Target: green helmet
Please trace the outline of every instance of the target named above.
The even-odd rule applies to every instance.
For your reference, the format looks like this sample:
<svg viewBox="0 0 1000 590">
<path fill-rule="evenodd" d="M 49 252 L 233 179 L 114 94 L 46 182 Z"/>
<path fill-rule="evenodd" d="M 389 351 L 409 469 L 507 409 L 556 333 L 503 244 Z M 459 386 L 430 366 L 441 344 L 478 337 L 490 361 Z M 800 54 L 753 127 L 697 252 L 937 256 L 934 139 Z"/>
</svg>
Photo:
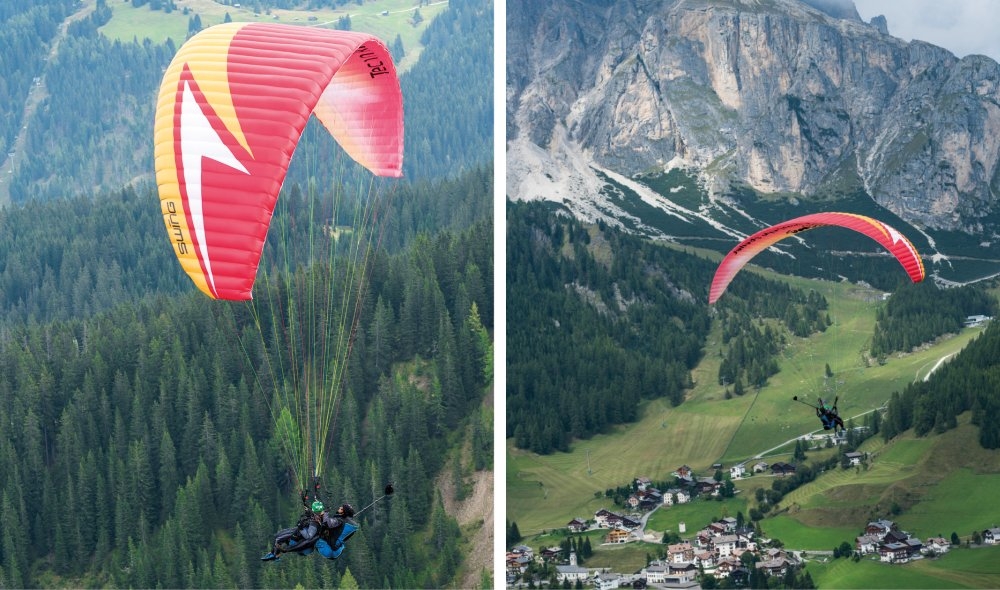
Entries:
<svg viewBox="0 0 1000 590">
<path fill-rule="evenodd" d="M 320 513 L 324 510 L 324 506 L 322 502 L 318 500 L 316 500 L 312 503 L 311 508 L 312 512 L 316 513 Z"/>
</svg>

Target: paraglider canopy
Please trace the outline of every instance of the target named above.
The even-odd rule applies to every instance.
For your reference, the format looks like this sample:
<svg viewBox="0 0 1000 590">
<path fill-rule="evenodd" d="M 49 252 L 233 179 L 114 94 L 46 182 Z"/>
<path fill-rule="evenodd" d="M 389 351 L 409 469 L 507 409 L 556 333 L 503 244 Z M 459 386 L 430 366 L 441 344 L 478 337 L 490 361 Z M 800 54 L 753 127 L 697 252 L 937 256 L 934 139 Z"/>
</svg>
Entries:
<svg viewBox="0 0 1000 590">
<path fill-rule="evenodd" d="M 310 115 L 315 115 L 348 155 L 377 176 L 401 177 L 403 131 L 402 96 L 389 50 L 377 38 L 366 34 L 269 23 L 230 23 L 207 28 L 183 44 L 164 74 L 159 92 L 154 133 L 156 174 L 165 226 L 179 261 L 198 288 L 214 299 L 249 300 L 266 234 L 291 157 Z"/>
<path fill-rule="evenodd" d="M 913 282 L 921 282 L 925 277 L 925 270 L 920 256 L 910 241 L 898 231 L 886 224 L 873 218 L 855 214 L 836 212 L 823 212 L 795 218 L 766 228 L 744 239 L 723 258 L 711 283 L 708 301 L 710 305 L 716 302 L 736 275 L 753 257 L 782 239 L 813 228 L 825 226 L 839 226 L 864 234 L 880 244 L 899 261 Z"/>
</svg>

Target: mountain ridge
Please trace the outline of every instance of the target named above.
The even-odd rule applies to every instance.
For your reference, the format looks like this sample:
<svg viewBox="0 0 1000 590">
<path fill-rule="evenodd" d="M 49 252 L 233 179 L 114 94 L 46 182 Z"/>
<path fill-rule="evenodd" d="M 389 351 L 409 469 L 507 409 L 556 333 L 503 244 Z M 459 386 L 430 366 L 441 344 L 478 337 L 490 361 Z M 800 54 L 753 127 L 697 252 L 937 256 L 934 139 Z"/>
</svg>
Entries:
<svg viewBox="0 0 1000 590">
<path fill-rule="evenodd" d="M 764 3 L 678 0 L 631 0 L 551 3 L 541 8 L 523 0 L 512 0 L 508 22 L 507 133 L 509 198 L 567 201 L 581 218 L 615 221 L 613 215 L 599 213 L 608 201 L 600 195 L 604 184 L 593 169 L 612 169 L 625 176 L 682 168 L 694 171 L 709 199 L 706 212 L 748 190 L 761 198 L 809 199 L 861 189 L 880 205 L 921 230 L 961 232 L 992 239 L 997 227 L 996 188 L 1000 175 L 1000 65 L 985 56 L 956 57 L 946 50 L 921 41 L 906 42 L 888 35 L 884 19 L 836 18 L 804 2 L 785 0 Z"/>
</svg>

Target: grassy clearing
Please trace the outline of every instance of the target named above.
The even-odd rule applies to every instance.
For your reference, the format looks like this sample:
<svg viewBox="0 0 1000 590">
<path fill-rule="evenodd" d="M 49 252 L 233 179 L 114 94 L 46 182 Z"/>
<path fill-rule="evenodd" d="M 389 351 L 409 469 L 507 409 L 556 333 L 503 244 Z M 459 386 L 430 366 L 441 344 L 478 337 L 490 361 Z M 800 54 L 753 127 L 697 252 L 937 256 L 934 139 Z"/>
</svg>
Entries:
<svg viewBox="0 0 1000 590">
<path fill-rule="evenodd" d="M 781 540 L 786 547 L 810 551 L 831 551 L 845 541 L 852 543 L 859 532 L 855 526 L 811 526 L 803 523 L 788 515 L 783 515 L 763 520 L 761 524 L 763 532 L 766 537 Z"/>
<path fill-rule="evenodd" d="M 875 304 L 869 302 L 872 294 L 848 285 L 805 280 L 805 284 L 823 293 L 830 303 L 829 314 L 833 323 L 826 332 L 804 339 L 792 339 L 779 361 L 781 370 L 761 392 L 738 430 L 722 460 L 726 462 L 742 460 L 753 450 L 759 451 L 772 448 L 798 435 L 816 430 L 818 423 L 809 408 L 791 401 L 792 396 L 797 395 L 814 403 L 817 397 L 839 397 L 840 414 L 847 419 L 854 417 L 857 424 L 863 423 L 863 414 L 884 404 L 894 391 L 898 391 L 914 380 L 923 378 L 939 359 L 958 351 L 980 333 L 980 329 L 971 330 L 915 353 L 893 357 L 883 366 L 868 366 L 861 353 L 868 348 L 875 316 Z M 828 379 L 824 375 L 827 364 L 835 375 Z"/>
<path fill-rule="evenodd" d="M 657 551 L 664 549 L 663 545 L 640 542 L 635 543 L 594 546 L 594 553 L 584 564 L 589 568 L 610 568 L 614 571 L 623 572 L 631 572 L 638 571 L 647 565 L 647 556 L 656 555 Z"/>
<path fill-rule="evenodd" d="M 607 500 L 594 498 L 606 490 L 630 483 L 635 477 L 644 476 L 659 480 L 667 479 L 676 468 L 684 464 L 703 470 L 709 467 L 721 453 L 729 439 L 718 432 L 733 431 L 741 417 L 729 408 L 714 408 L 708 403 L 687 411 L 671 407 L 661 399 L 646 404 L 643 410 L 645 418 L 636 424 L 617 428 L 611 433 L 576 443 L 572 452 L 543 456 L 515 449 L 509 441 L 507 448 L 507 495 L 508 517 L 516 521 L 522 533 L 563 526 L 574 517 L 590 518 L 598 508 L 612 508 Z"/>
<path fill-rule="evenodd" d="M 735 517 L 738 512 L 747 513 L 747 498 L 737 497 L 719 501 L 712 499 L 697 499 L 691 502 L 667 507 L 659 507 L 648 519 L 646 530 L 660 533 L 669 532 L 679 533 L 679 523 L 685 523 L 687 532 L 681 533 L 681 537 L 689 537 L 696 531 L 719 519 L 727 517 Z"/>
<path fill-rule="evenodd" d="M 447 7 L 447 1 L 440 1 L 418 8 L 423 22 L 414 23 L 414 2 L 410 0 L 390 0 L 366 1 L 363 5 L 351 4 L 338 10 L 296 10 L 274 9 L 267 13 L 255 13 L 250 9 L 224 5 L 214 0 L 176 0 L 178 9 L 168 14 L 161 11 L 153 11 L 147 6 L 136 8 L 129 2 L 111 0 L 108 4 L 114 13 L 111 21 L 100 29 L 102 34 L 111 39 L 126 42 L 147 38 L 159 44 L 171 38 L 178 47 L 187 37 L 189 22 L 196 14 L 204 28 L 225 22 L 226 14 L 235 22 L 275 22 L 301 25 L 333 27 L 341 19 L 349 15 L 352 30 L 373 34 L 389 44 L 399 35 L 406 53 L 403 59 L 396 61 L 397 68 L 402 72 L 415 63 L 422 49 L 419 39 L 429 23 Z M 89 5 L 97 0 L 85 0 Z"/>
</svg>

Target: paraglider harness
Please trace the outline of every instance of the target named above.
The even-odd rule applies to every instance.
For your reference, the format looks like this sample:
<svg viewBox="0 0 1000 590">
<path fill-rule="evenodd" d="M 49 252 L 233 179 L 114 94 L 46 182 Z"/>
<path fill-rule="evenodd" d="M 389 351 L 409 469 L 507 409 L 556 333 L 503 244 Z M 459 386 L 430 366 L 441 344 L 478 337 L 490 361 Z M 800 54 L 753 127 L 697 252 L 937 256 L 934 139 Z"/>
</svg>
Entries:
<svg viewBox="0 0 1000 590">
<path fill-rule="evenodd" d="M 340 525 L 332 528 L 326 527 L 322 521 L 317 518 L 318 514 L 312 510 L 312 503 L 319 500 L 319 479 L 314 477 L 312 493 L 307 489 L 303 490 L 301 498 L 305 509 L 296 526 L 283 529 L 276 534 L 273 551 L 269 556 L 273 560 L 278 553 L 295 552 L 305 555 L 315 550 L 328 559 L 340 558 L 347 540 L 358 530 L 359 525 L 351 516 L 338 514 L 336 518 L 340 521 Z M 385 486 L 384 494 L 353 515 L 358 516 L 376 503 L 394 492 L 391 482 Z M 318 527 L 317 533 L 308 538 L 304 538 L 301 531 L 307 530 L 312 526 Z"/>
<path fill-rule="evenodd" d="M 813 405 L 798 399 L 798 396 L 793 396 L 793 400 L 804 404 L 814 408 L 816 412 L 816 416 L 821 420 L 824 430 L 834 430 L 834 434 L 837 434 L 837 427 L 842 433 L 845 429 L 845 425 L 837 410 L 837 401 L 840 397 L 836 397 L 831 407 L 823 402 L 822 398 L 818 398 L 819 402 L 817 406 Z"/>
<path fill-rule="evenodd" d="M 304 488 L 300 496 L 304 510 L 295 526 L 280 530 L 275 537 L 273 554 L 292 552 L 303 554 L 311 553 L 314 548 L 326 557 L 333 559 L 339 557 L 343 550 L 343 544 L 358 528 L 357 523 L 347 517 L 337 516 L 342 524 L 334 529 L 328 529 L 313 508 L 315 502 L 323 503 L 319 496 L 320 484 L 318 477 L 313 477 L 311 488 Z M 303 532 L 313 528 L 316 532 L 307 538 Z"/>
</svg>

